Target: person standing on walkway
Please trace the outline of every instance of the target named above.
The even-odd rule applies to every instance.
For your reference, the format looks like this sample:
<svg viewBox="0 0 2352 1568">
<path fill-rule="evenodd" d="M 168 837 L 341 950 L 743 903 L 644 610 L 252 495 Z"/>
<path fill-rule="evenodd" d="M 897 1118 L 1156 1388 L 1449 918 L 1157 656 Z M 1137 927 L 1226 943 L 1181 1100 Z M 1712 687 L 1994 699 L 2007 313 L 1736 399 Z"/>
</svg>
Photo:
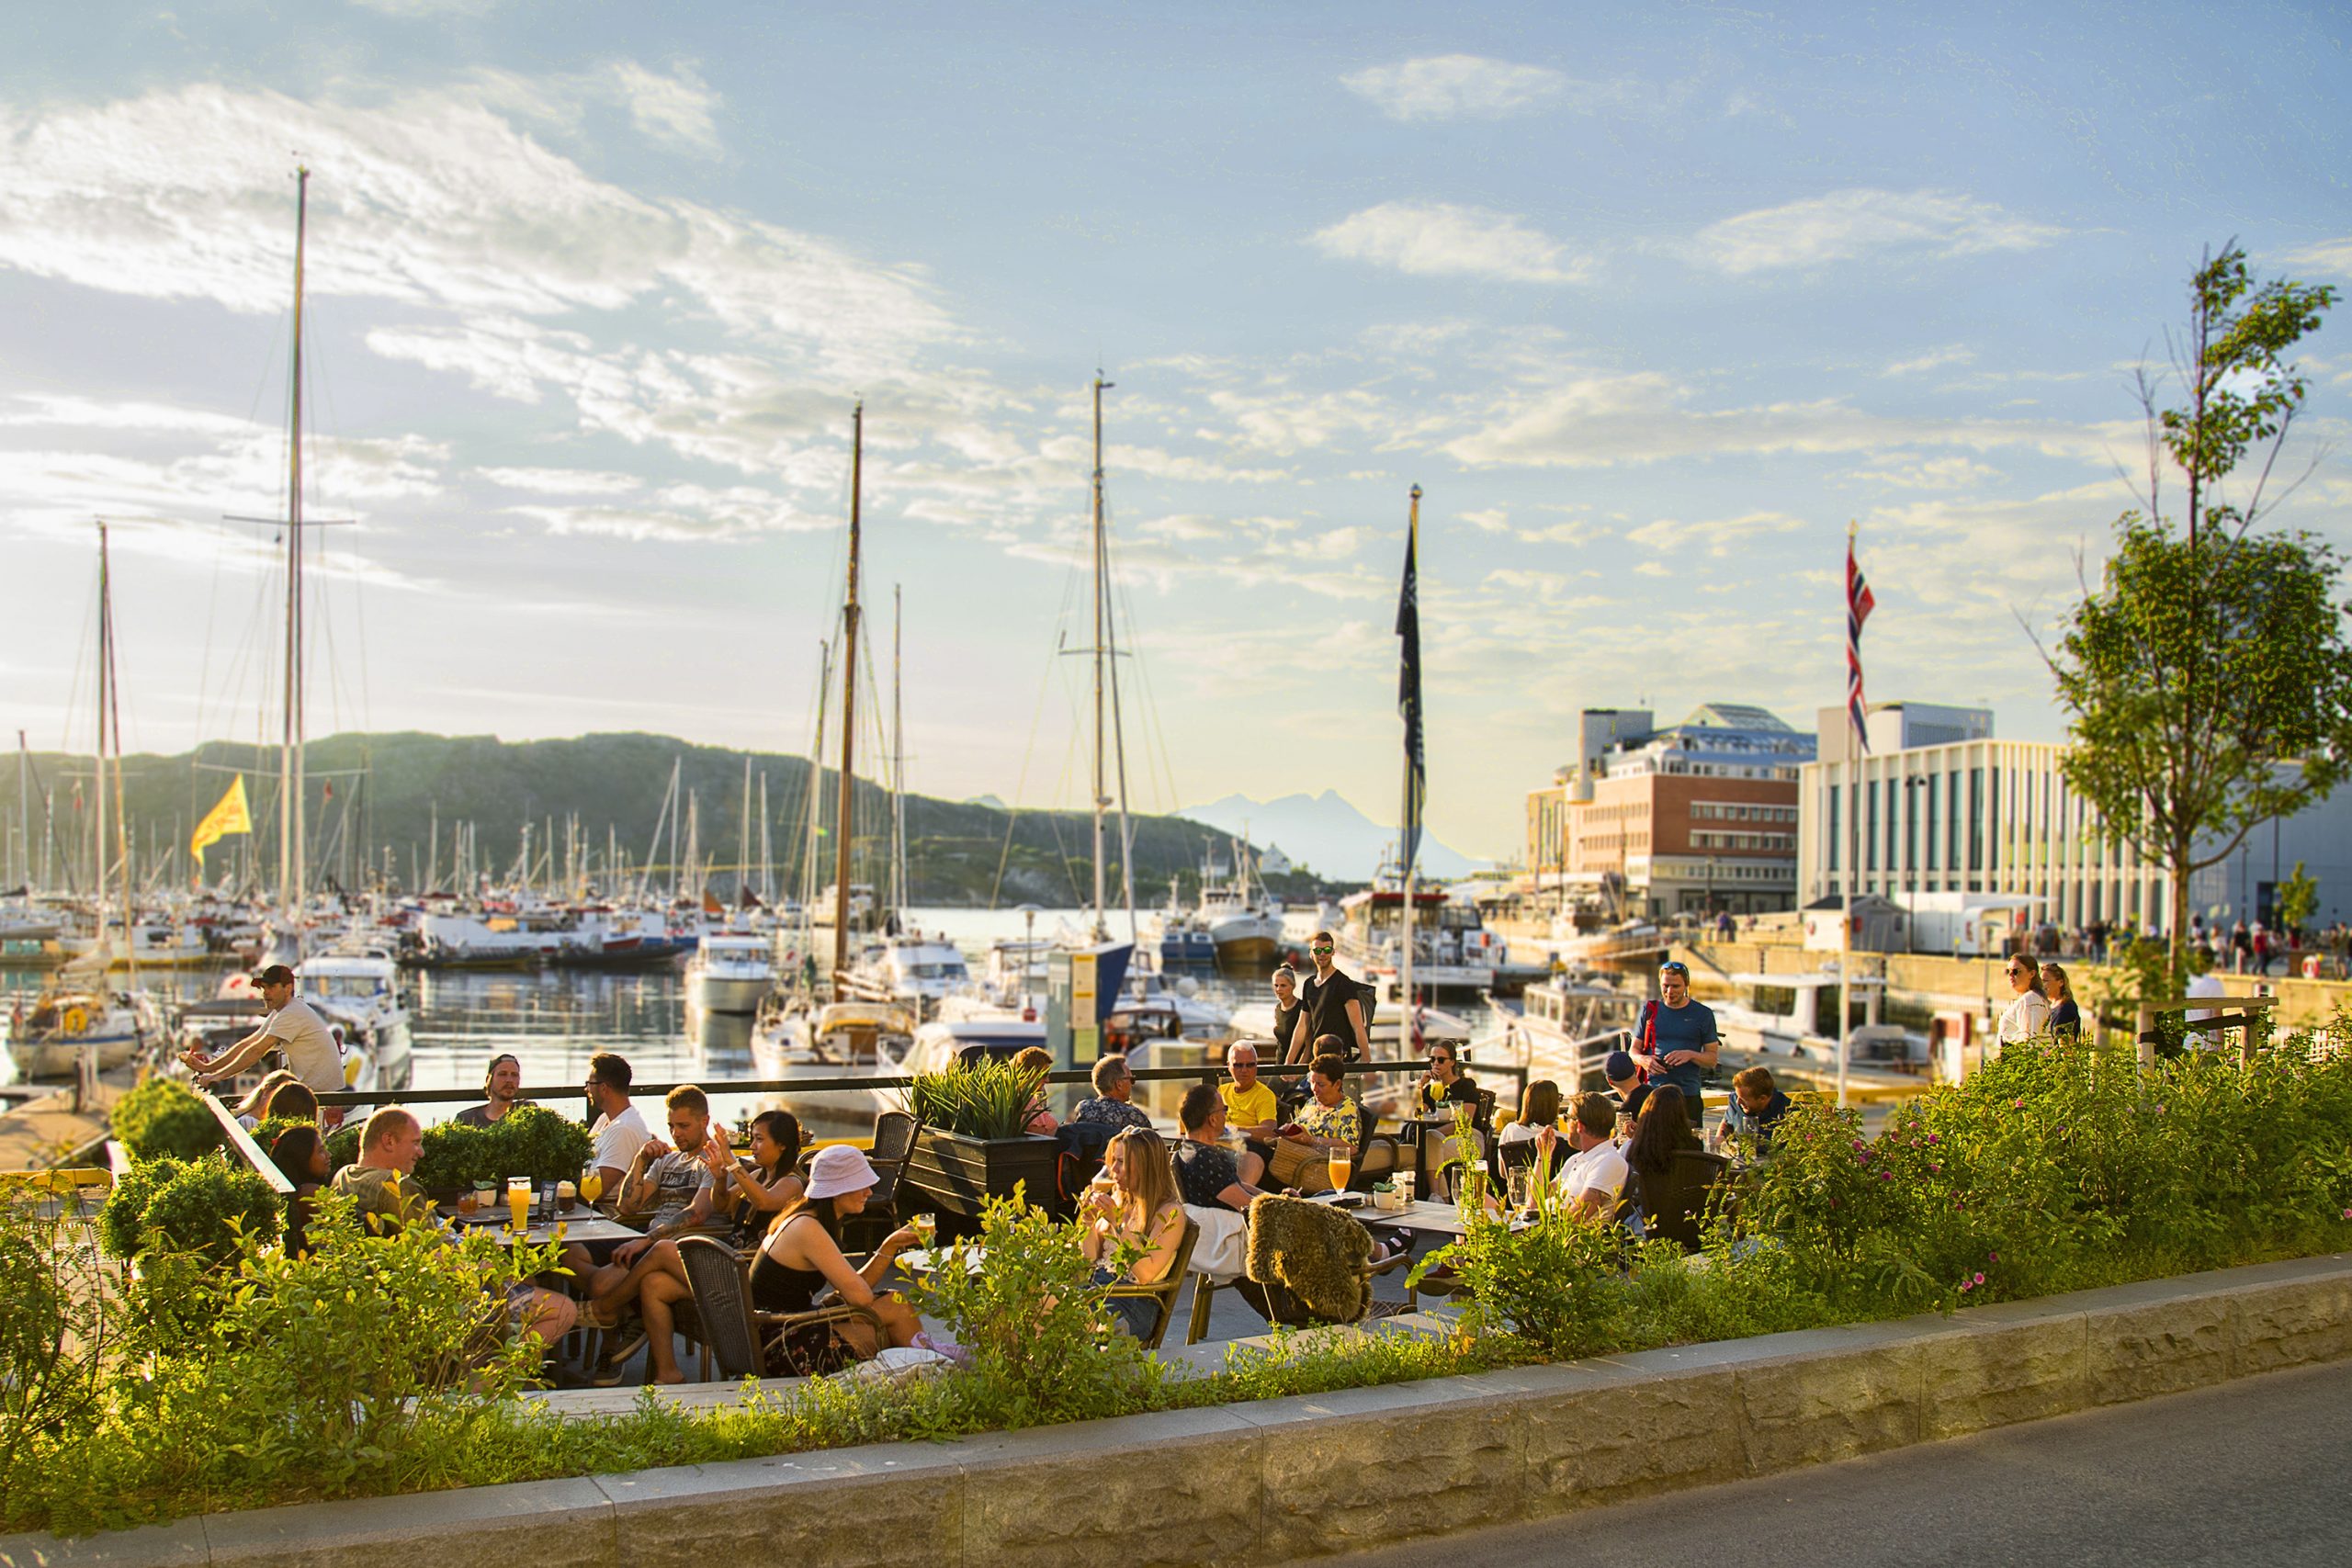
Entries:
<svg viewBox="0 0 2352 1568">
<path fill-rule="evenodd" d="M 2041 988 L 2040 964 L 2030 953 L 2022 953 L 2007 961 L 2007 973 L 2014 993 L 2000 1017 L 1996 1031 L 1997 1043 L 2004 1045 L 2023 1042 L 2048 1032 L 2052 1007 Z"/>
<path fill-rule="evenodd" d="M 1279 1059 L 1286 1065 L 1306 1060 L 1311 1041 L 1298 1029 L 1302 1010 L 1298 996 L 1297 972 L 1287 962 L 1276 967 L 1270 977 L 1274 998 L 1272 1035 Z"/>
<path fill-rule="evenodd" d="M 296 996 L 295 972 L 282 964 L 262 969 L 253 982 L 270 1013 L 258 1027 L 219 1057 L 207 1057 L 191 1047 L 179 1059 L 195 1073 L 198 1087 L 209 1087 L 249 1069 L 273 1049 L 281 1051 L 293 1076 L 316 1093 L 342 1092 L 347 1089 L 342 1050 L 319 1014 Z M 342 1107 L 322 1108 L 321 1126 L 330 1130 L 341 1122 Z"/>
<path fill-rule="evenodd" d="M 2080 1010 L 2072 992 L 2070 979 L 2064 966 L 2055 963 L 2043 963 L 2041 966 L 2041 985 L 2045 997 L 2051 1005 L 2050 1024 L 2052 1034 L 2062 1040 L 2076 1040 L 2080 1038 L 2082 1023 Z"/>
<path fill-rule="evenodd" d="M 1713 1010 L 1690 998 L 1689 969 L 1682 961 L 1668 959 L 1659 969 L 1660 1001 L 1650 1010 L 1642 1038 L 1631 1055 L 1652 1088 L 1669 1082 L 1680 1089 L 1687 1107 L 1696 1112 L 1702 1105 L 1703 1072 L 1718 1064 L 1720 1038 Z"/>
<path fill-rule="evenodd" d="M 1339 1038 L 1345 1060 L 1363 1060 L 1370 1056 L 1368 1028 L 1360 994 L 1360 983 L 1337 968 L 1334 959 L 1336 945 L 1332 932 L 1318 930 L 1310 940 L 1309 953 L 1317 973 L 1301 987 L 1301 1021 L 1296 1032 L 1298 1039 L 1318 1052 L 1322 1047 L 1313 1044 L 1328 1034 Z"/>
</svg>

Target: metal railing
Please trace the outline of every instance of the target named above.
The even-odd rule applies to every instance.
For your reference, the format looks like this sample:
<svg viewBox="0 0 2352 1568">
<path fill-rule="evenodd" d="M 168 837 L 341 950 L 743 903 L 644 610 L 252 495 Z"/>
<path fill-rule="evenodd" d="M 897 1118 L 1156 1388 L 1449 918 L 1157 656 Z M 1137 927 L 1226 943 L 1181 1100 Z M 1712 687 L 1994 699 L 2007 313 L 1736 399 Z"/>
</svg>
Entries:
<svg viewBox="0 0 2352 1568">
<path fill-rule="evenodd" d="M 914 1079 L 910 1074 L 742 1079 L 698 1079 L 672 1082 L 634 1081 L 628 1091 L 632 1097 L 662 1095 L 688 1083 L 710 1095 L 832 1093 L 910 1088 Z M 431 1089 L 379 1089 L 324 1092 L 317 1097 L 322 1106 L 362 1106 L 394 1103 L 404 1104 L 479 1103 L 485 1096 L 477 1087 Z M 1227 1074 L 1219 1061 L 1193 1065 L 1133 1069 L 1138 1082 L 1193 1080 L 1213 1085 L 1225 1081 Z M 1423 1072 L 1426 1063 L 1418 1059 L 1351 1064 L 1350 1077 Z M 1524 1066 L 1473 1063 L 1466 1066 L 1474 1078 L 1502 1077 L 1512 1079 L 1522 1096 L 1529 1071 Z M 544 1101 L 582 1097 L 582 1084 L 524 1087 L 516 1092 L 519 1100 Z M 1284 1080 L 1301 1078 L 1310 1070 L 1306 1064 L 1261 1066 L 1261 1078 Z M 1090 1085 L 1091 1071 L 1072 1068 L 1051 1071 L 1045 1077 L 1051 1084 Z"/>
</svg>

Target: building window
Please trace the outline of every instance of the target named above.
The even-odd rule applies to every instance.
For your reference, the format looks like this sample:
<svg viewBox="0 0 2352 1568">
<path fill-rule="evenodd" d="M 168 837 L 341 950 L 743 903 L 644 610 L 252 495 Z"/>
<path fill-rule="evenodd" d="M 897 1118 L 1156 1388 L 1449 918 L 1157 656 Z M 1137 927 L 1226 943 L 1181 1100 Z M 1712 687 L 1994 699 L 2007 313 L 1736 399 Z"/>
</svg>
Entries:
<svg viewBox="0 0 2352 1568">
<path fill-rule="evenodd" d="M 1840 870 L 1842 834 L 1840 828 L 1842 785 L 1832 784 L 1826 787 L 1826 865 L 1829 872 L 1834 874 Z"/>
<path fill-rule="evenodd" d="M 1878 867 L 1879 787 L 1876 780 L 1864 784 L 1864 830 L 1866 852 L 1863 867 L 1866 871 L 1875 871 Z"/>
<path fill-rule="evenodd" d="M 1938 868 L 1938 799 L 1940 776 L 1930 772 L 1922 781 L 1925 795 L 1926 826 L 1926 867 L 1930 873 Z"/>
<path fill-rule="evenodd" d="M 1969 781 L 1969 839 L 1968 869 L 1973 874 L 1984 870 L 1984 769 L 1970 769 Z M 1982 891 L 1981 883 L 1972 877 L 1969 891 Z"/>
</svg>

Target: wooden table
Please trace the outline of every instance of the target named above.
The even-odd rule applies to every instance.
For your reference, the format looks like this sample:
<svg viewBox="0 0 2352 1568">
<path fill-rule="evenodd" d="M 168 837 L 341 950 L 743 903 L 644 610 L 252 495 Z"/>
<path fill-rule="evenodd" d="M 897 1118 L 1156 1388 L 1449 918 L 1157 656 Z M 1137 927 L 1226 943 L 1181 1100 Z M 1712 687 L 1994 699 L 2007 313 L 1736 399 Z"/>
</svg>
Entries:
<svg viewBox="0 0 2352 1568">
<path fill-rule="evenodd" d="M 1456 1204 L 1419 1200 L 1401 1210 L 1382 1211 L 1369 1201 L 1342 1209 L 1368 1226 L 1403 1229 L 1420 1234 L 1442 1235 L 1459 1239 L 1467 1234 L 1467 1227 Z M 1321 1194 L 1309 1201 L 1329 1204 L 1337 1194 Z"/>
<path fill-rule="evenodd" d="M 567 1213 L 560 1213 L 554 1222 L 534 1220 L 521 1238 L 537 1245 L 556 1240 L 559 1227 L 564 1241 L 589 1246 L 613 1245 L 639 1238 L 645 1234 L 585 1206 Z M 514 1246 L 518 1238 L 503 1202 L 494 1211 L 483 1210 L 470 1215 L 459 1215 L 453 1205 L 442 1205 L 437 1212 L 451 1221 L 461 1235 L 482 1235 L 503 1246 Z"/>
</svg>

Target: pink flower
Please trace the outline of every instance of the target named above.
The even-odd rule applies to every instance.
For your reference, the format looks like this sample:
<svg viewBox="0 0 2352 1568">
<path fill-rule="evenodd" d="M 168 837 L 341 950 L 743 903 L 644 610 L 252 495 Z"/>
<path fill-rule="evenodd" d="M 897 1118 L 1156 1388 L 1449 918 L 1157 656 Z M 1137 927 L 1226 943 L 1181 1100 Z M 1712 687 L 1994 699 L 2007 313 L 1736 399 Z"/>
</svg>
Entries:
<svg viewBox="0 0 2352 1568">
<path fill-rule="evenodd" d="M 1999 1258 L 1997 1252 L 1988 1252 L 1988 1261 L 1994 1264 L 1997 1265 Z"/>
<path fill-rule="evenodd" d="M 1978 1271 L 1973 1276 L 1973 1283 L 1980 1286 L 1984 1283 L 1985 1276 L 1982 1271 Z"/>
<path fill-rule="evenodd" d="M 1926 1135 L 1926 1140 L 1929 1145 L 1939 1143 L 1939 1135 L 1930 1133 Z"/>
<path fill-rule="evenodd" d="M 1973 1287 L 1970 1281 L 1964 1280 L 1959 1284 L 1959 1289 L 1961 1292 L 1964 1293 L 1970 1291 Z"/>
<path fill-rule="evenodd" d="M 1940 1169 L 1940 1165 L 1937 1163 L 1931 1163 L 1928 1168 L 1930 1173 L 1939 1173 Z"/>
<path fill-rule="evenodd" d="M 1883 1171 L 1879 1173 L 1879 1179 L 1883 1180 L 1890 1180 L 1894 1179 L 1894 1173 L 1890 1171 Z"/>
<path fill-rule="evenodd" d="M 2013 1102 L 2013 1109 L 2021 1110 L 2025 1108 L 2026 1102 L 2021 1097 Z"/>
</svg>

